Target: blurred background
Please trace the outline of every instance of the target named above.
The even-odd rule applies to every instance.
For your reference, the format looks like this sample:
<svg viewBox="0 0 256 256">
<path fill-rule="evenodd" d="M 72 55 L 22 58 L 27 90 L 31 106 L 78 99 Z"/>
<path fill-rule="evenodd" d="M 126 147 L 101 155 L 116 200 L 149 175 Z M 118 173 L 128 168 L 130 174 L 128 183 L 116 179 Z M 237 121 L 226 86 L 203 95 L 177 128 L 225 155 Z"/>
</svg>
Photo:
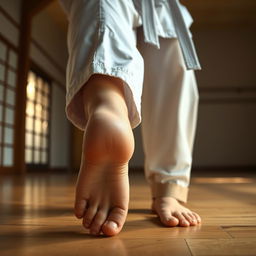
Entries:
<svg viewBox="0 0 256 256">
<path fill-rule="evenodd" d="M 68 56 L 66 42 L 68 22 L 57 0 L 0 0 L 0 173 L 5 174 L 41 171 L 60 172 L 75 172 L 79 169 L 81 153 L 82 132 L 70 124 L 65 115 L 65 69 Z M 194 150 L 193 170 L 200 170 L 255 170 L 256 166 L 256 0 L 194 0 L 192 1 L 181 1 L 189 10 L 194 20 L 191 29 L 201 64 L 203 69 L 196 72 L 200 97 L 197 129 Z M 136 146 L 134 155 L 130 162 L 131 169 L 143 169 L 144 159 L 140 126 L 134 129 Z"/>
</svg>

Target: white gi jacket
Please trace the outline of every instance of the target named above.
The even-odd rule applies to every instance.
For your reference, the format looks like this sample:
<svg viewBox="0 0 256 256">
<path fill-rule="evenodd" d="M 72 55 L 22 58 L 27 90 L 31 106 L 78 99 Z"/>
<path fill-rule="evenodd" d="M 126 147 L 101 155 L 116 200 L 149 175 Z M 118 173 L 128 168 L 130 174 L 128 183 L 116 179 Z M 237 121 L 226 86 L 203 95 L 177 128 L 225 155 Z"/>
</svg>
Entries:
<svg viewBox="0 0 256 256">
<path fill-rule="evenodd" d="M 159 36 L 167 38 L 177 37 L 181 48 L 185 64 L 188 70 L 200 70 L 201 68 L 194 45 L 191 34 L 188 28 L 191 24 L 193 22 L 192 18 L 187 10 L 184 6 L 180 4 L 179 0 L 132 0 L 142 18 L 142 22 L 145 42 L 150 43 L 160 48 L 159 41 Z M 73 0 L 60 0 L 64 10 L 68 10 L 70 7 Z M 158 11 L 158 6 L 161 5 L 161 12 Z"/>
</svg>

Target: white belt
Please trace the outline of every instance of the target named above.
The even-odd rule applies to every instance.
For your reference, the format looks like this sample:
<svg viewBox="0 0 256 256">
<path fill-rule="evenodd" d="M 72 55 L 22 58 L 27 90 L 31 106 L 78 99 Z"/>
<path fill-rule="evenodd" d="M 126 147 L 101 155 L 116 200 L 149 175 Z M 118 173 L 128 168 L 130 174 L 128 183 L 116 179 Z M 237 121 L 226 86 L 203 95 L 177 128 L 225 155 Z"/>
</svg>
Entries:
<svg viewBox="0 0 256 256">
<path fill-rule="evenodd" d="M 169 5 L 175 29 L 177 36 L 182 52 L 185 63 L 188 70 L 200 70 L 201 68 L 195 48 L 192 38 L 190 37 L 188 29 L 186 25 L 179 5 L 178 0 L 168 0 Z M 141 5 L 142 15 L 142 19 L 145 42 L 148 42 L 160 48 L 159 39 L 157 30 L 155 4 L 154 0 L 141 0 L 142 6 Z"/>
</svg>

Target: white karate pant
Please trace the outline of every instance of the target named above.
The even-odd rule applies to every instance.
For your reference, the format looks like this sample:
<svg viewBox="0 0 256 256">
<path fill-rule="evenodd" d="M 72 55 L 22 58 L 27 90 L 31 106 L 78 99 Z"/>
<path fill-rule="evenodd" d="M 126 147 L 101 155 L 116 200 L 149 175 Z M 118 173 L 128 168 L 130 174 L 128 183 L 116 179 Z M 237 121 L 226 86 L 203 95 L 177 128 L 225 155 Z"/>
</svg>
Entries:
<svg viewBox="0 0 256 256">
<path fill-rule="evenodd" d="M 142 120 L 141 125 L 142 131 L 143 147 L 145 156 L 144 165 L 145 176 L 151 187 L 152 197 L 165 196 L 172 196 L 183 202 L 187 202 L 188 190 L 192 160 L 192 154 L 197 118 L 198 102 L 199 98 L 197 85 L 194 72 L 193 70 L 186 70 L 185 64 L 182 55 L 177 39 L 168 39 L 160 38 L 161 48 L 157 49 L 149 44 L 143 42 L 142 30 L 138 29 L 138 48 L 144 60 L 144 79 L 141 110 Z"/>
<path fill-rule="evenodd" d="M 192 150 L 197 116 L 198 94 L 194 71 L 187 71 L 177 38 L 160 38 L 160 50 L 145 42 L 141 26 L 140 17 L 132 1 L 107 0 L 103 1 L 89 0 L 78 0 L 68 1 L 60 0 L 64 4 L 69 19 L 68 42 L 69 58 L 67 68 L 67 78 L 66 111 L 67 117 L 74 125 L 83 130 L 86 126 L 87 118 L 83 110 L 83 102 L 81 94 L 81 89 L 86 83 L 92 74 L 102 74 L 117 77 L 123 80 L 125 100 L 128 110 L 129 119 L 133 129 L 142 121 L 142 133 L 145 158 L 145 171 L 146 177 L 151 187 L 153 197 L 164 196 L 172 196 L 183 202 L 187 201 L 188 190 L 192 158 Z M 165 13 L 166 5 L 159 0 L 157 7 L 160 14 Z M 169 20 L 162 17 L 163 23 Z"/>
</svg>

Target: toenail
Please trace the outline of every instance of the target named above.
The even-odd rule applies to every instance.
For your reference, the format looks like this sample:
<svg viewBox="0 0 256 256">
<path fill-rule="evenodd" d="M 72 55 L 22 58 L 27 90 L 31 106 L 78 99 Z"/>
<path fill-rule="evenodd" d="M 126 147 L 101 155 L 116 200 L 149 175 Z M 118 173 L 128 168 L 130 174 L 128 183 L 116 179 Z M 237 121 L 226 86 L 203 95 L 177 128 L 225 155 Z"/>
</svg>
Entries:
<svg viewBox="0 0 256 256">
<path fill-rule="evenodd" d="M 174 218 L 169 218 L 168 217 L 167 222 L 172 221 L 172 222 L 177 220 Z"/>
<path fill-rule="evenodd" d="M 114 229 L 117 229 L 118 227 L 117 223 L 116 223 L 112 221 L 107 221 L 106 224 L 107 225 Z"/>
</svg>

